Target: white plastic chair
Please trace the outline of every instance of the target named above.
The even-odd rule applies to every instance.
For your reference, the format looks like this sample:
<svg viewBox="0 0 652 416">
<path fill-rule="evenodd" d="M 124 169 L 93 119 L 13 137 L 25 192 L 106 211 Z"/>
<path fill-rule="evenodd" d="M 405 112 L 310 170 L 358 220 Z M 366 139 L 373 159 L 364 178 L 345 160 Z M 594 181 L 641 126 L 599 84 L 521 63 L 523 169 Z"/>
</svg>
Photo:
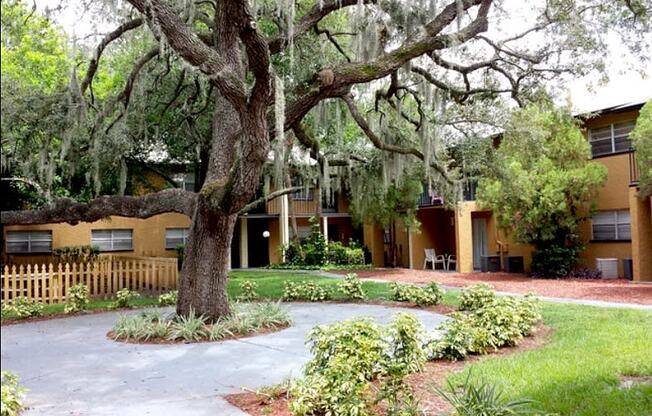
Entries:
<svg viewBox="0 0 652 416">
<path fill-rule="evenodd" d="M 450 269 L 451 263 L 455 265 L 456 268 L 456 256 L 451 254 L 448 257 L 446 268 L 447 272 L 448 271 L 452 270 Z M 454 268 L 453 270 L 455 270 Z"/>
<path fill-rule="evenodd" d="M 424 249 L 425 256 L 423 268 L 426 269 L 428 261 L 432 264 L 432 270 L 436 270 L 436 264 L 441 264 L 443 269 L 447 268 L 446 264 L 446 260 L 444 255 L 436 255 L 435 249 Z"/>
</svg>

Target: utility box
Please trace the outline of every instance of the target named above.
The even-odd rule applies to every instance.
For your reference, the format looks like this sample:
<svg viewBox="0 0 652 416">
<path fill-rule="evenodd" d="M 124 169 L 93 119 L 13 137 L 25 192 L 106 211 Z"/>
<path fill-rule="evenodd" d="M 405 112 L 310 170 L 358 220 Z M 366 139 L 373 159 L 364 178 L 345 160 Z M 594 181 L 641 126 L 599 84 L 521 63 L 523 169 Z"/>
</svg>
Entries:
<svg viewBox="0 0 652 416">
<path fill-rule="evenodd" d="M 622 260 L 623 266 L 623 270 L 624 278 L 628 280 L 633 280 L 633 262 L 631 258 L 623 258 Z"/>
<path fill-rule="evenodd" d="M 523 256 L 505 256 L 505 262 L 504 266 L 505 272 L 510 273 L 524 273 L 524 260 Z"/>
<path fill-rule="evenodd" d="M 614 279 L 618 278 L 618 258 L 596 258 L 596 268 L 602 272 L 602 279 Z"/>
<path fill-rule="evenodd" d="M 501 268 L 500 256 L 481 256 L 481 272 L 500 272 Z"/>
</svg>

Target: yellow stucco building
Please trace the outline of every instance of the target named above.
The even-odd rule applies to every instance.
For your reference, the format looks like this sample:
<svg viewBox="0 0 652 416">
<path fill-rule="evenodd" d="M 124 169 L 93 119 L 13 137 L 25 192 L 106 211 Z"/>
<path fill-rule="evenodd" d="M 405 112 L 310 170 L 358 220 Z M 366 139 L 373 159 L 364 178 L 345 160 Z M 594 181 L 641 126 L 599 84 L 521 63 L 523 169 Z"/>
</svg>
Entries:
<svg viewBox="0 0 652 416">
<path fill-rule="evenodd" d="M 629 134 L 642 107 L 641 103 L 605 109 L 584 123 L 584 129 L 593 151 L 594 161 L 608 167 L 607 184 L 599 191 L 595 213 L 592 219 L 581 225 L 581 237 L 588 244 L 580 258 L 586 267 L 595 268 L 598 258 L 617 259 L 617 275 L 625 276 L 631 260 L 633 279 L 639 281 L 652 281 L 652 198 L 639 198 L 634 156 L 630 149 Z M 454 261 L 437 264 L 438 269 L 449 267 L 462 273 L 482 269 L 489 257 L 501 261 L 498 267 L 529 271 L 532 247 L 513 243 L 507 232 L 498 228 L 491 212 L 480 208 L 474 200 L 474 188 L 470 183 L 464 199 L 453 210 L 445 209 L 437 198 L 431 198 L 424 194 L 420 200 L 417 215 L 420 225 L 418 229 L 409 230 L 399 224 L 395 228 L 398 266 L 423 269 L 427 249 Z M 47 261 L 53 248 L 76 245 L 96 244 L 105 252 L 121 252 L 139 256 L 174 257 L 176 245 L 185 244 L 191 219 L 181 214 L 163 214 L 144 220 L 116 217 L 91 223 L 4 227 L 3 262 L 18 263 Z M 232 267 L 261 267 L 281 260 L 280 248 L 289 241 L 291 222 L 288 197 L 284 196 L 268 203 L 259 210 L 240 217 L 232 241 Z M 371 224 L 357 229 L 352 223 L 346 198 L 337 193 L 335 199 L 323 207 L 323 230 L 330 240 L 346 242 L 351 238 L 361 241 L 368 249 L 373 265 L 380 267 L 388 264 L 388 241 L 383 229 Z M 293 203 L 294 215 L 300 237 L 309 231 L 308 218 L 315 214 L 316 203 L 310 190 L 294 194 Z M 179 186 L 192 187 L 195 182 L 186 174 Z M 146 182 L 161 188 L 164 184 L 155 178 Z"/>
</svg>

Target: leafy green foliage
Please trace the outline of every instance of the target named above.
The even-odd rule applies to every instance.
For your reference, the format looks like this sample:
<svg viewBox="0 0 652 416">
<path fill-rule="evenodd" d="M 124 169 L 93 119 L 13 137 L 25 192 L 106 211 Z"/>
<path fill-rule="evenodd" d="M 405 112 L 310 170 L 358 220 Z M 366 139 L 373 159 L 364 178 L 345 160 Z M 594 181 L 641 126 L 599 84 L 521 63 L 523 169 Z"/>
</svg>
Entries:
<svg viewBox="0 0 652 416">
<path fill-rule="evenodd" d="M 410 285 L 393 282 L 390 283 L 391 295 L 391 299 L 400 302 L 408 302 L 413 303 L 419 306 L 433 306 L 439 304 L 443 298 L 444 292 L 435 281 L 424 288 L 416 285 Z"/>
<path fill-rule="evenodd" d="M 176 305 L 178 296 L 178 291 L 175 290 L 159 295 L 158 300 L 159 305 L 167 306 L 170 305 Z"/>
<path fill-rule="evenodd" d="M 125 308 L 131 306 L 130 303 L 133 300 L 141 297 L 140 293 L 131 290 L 127 288 L 123 288 L 116 293 L 116 300 L 113 307 L 120 308 Z"/>
<path fill-rule="evenodd" d="M 250 280 L 246 280 L 240 283 L 241 292 L 237 299 L 246 302 L 255 300 L 259 297 L 257 292 L 258 284 L 254 281 Z"/>
<path fill-rule="evenodd" d="M 445 389 L 434 386 L 433 387 L 437 394 L 451 404 L 454 410 L 453 415 L 458 416 L 511 416 L 541 414 L 532 409 L 533 401 L 526 399 L 508 400 L 503 393 L 497 386 L 484 381 L 472 380 L 470 371 L 462 385 L 455 385 L 449 380 Z"/>
<path fill-rule="evenodd" d="M 89 302 L 89 289 L 87 285 L 81 284 L 76 284 L 70 288 L 64 308 L 64 313 L 71 313 L 78 312 L 84 309 Z"/>
<path fill-rule="evenodd" d="M 435 358 L 445 358 L 455 360 L 466 358 L 470 354 L 483 354 L 501 347 L 515 345 L 522 337 L 531 335 L 535 326 L 542 318 L 538 301 L 529 295 L 522 299 L 511 297 L 496 297 L 494 292 L 486 285 L 475 285 L 464 289 L 460 298 L 461 308 L 468 311 L 451 314 L 452 319 L 443 323 L 439 328 L 443 333 L 439 339 L 433 342 L 431 355 Z"/>
<path fill-rule="evenodd" d="M 298 282 L 292 281 L 285 282 L 284 287 L 283 298 L 286 300 L 304 300 L 313 302 L 327 300 L 332 298 L 332 290 L 328 288 L 311 281 L 304 281 L 306 280 Z"/>
<path fill-rule="evenodd" d="M 347 274 L 342 281 L 338 283 L 338 290 L 345 295 L 346 299 L 351 299 L 362 300 L 366 298 L 365 292 L 362 286 L 362 281 L 358 278 L 356 274 Z"/>
<path fill-rule="evenodd" d="M 652 195 L 652 100 L 650 100 L 641 109 L 634 129 L 630 135 L 634 147 L 636 151 L 636 156 L 638 167 L 640 192 L 640 196 L 644 197 Z"/>
<path fill-rule="evenodd" d="M 463 289 L 459 299 L 460 299 L 460 309 L 465 310 L 472 311 L 480 308 L 484 305 L 488 304 L 494 300 L 496 296 L 492 286 L 484 283 L 480 283 L 472 286 L 468 286 Z"/>
<path fill-rule="evenodd" d="M 607 173 L 603 165 L 589 161 L 591 156 L 589 144 L 578 128 L 574 119 L 564 111 L 545 104 L 537 104 L 514 112 L 508 123 L 498 150 L 494 168 L 479 180 L 477 199 L 480 205 L 492 209 L 502 229 L 510 229 L 516 242 L 534 244 L 537 250 L 546 249 L 551 247 L 580 248 L 577 233 L 580 222 L 587 218 L 598 190 L 606 181 Z M 537 269 L 541 273 L 553 272 L 554 269 Z M 541 267 L 548 267 L 552 265 L 540 263 Z"/>
<path fill-rule="evenodd" d="M 132 317 L 126 316 L 121 316 L 113 328 L 114 338 L 127 341 L 146 341 L 150 339 L 164 339 L 167 335 L 169 331 L 171 323 L 156 312 L 144 312 Z"/>
<path fill-rule="evenodd" d="M 166 337 L 169 340 L 177 340 L 181 339 L 185 342 L 196 342 L 208 336 L 208 331 L 206 327 L 206 318 L 202 316 L 197 316 L 192 312 L 187 316 L 177 315 L 170 325 L 170 329 Z"/>
<path fill-rule="evenodd" d="M 423 329 L 418 319 L 409 314 L 398 313 L 386 329 L 366 318 L 339 322 L 328 326 L 317 326 L 307 335 L 313 357 L 306 366 L 304 379 L 295 381 L 291 387 L 293 399 L 290 403 L 290 410 L 296 415 L 330 414 L 335 415 L 363 415 L 372 414 L 372 404 L 385 401 L 390 415 L 398 415 L 417 414 L 416 402 L 408 387 L 403 381 L 404 377 L 412 372 L 422 370 L 426 357 L 422 347 L 423 339 Z M 372 394 L 371 381 L 379 377 L 382 380 L 376 398 Z"/>
<path fill-rule="evenodd" d="M 24 408 L 23 400 L 27 390 L 19 385 L 17 375 L 7 371 L 1 371 L 1 410 L 0 412 L 1 416 L 18 416 L 19 414 Z"/>
<path fill-rule="evenodd" d="M 365 263 L 364 252 L 362 248 L 354 241 L 350 241 L 348 246 L 346 246 L 340 242 L 328 242 L 327 251 L 328 264 L 337 265 L 361 265 Z"/>
<path fill-rule="evenodd" d="M 576 265 L 578 257 L 582 247 L 575 246 L 567 247 L 555 245 L 540 247 L 536 248 L 532 254 L 532 262 L 531 266 L 532 272 L 532 276 L 536 278 L 558 278 L 569 277 Z"/>
<path fill-rule="evenodd" d="M 43 313 L 44 305 L 38 301 L 21 296 L 7 302 L 2 302 L 2 314 L 3 318 L 9 314 L 14 315 L 19 318 L 26 318 L 36 316 L 41 316 Z"/>
</svg>

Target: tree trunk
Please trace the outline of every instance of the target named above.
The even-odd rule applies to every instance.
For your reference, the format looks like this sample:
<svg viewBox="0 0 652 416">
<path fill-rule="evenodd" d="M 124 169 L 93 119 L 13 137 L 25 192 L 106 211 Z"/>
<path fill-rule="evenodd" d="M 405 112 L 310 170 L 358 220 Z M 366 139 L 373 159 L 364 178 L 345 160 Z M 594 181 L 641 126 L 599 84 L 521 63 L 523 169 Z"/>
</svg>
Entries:
<svg viewBox="0 0 652 416">
<path fill-rule="evenodd" d="M 226 288 L 232 238 L 237 215 L 225 215 L 217 213 L 209 208 L 200 198 L 194 215 L 183 263 L 177 308 L 177 315 L 189 316 L 191 312 L 198 316 L 202 315 L 210 321 L 214 321 L 229 313 Z"/>
</svg>

